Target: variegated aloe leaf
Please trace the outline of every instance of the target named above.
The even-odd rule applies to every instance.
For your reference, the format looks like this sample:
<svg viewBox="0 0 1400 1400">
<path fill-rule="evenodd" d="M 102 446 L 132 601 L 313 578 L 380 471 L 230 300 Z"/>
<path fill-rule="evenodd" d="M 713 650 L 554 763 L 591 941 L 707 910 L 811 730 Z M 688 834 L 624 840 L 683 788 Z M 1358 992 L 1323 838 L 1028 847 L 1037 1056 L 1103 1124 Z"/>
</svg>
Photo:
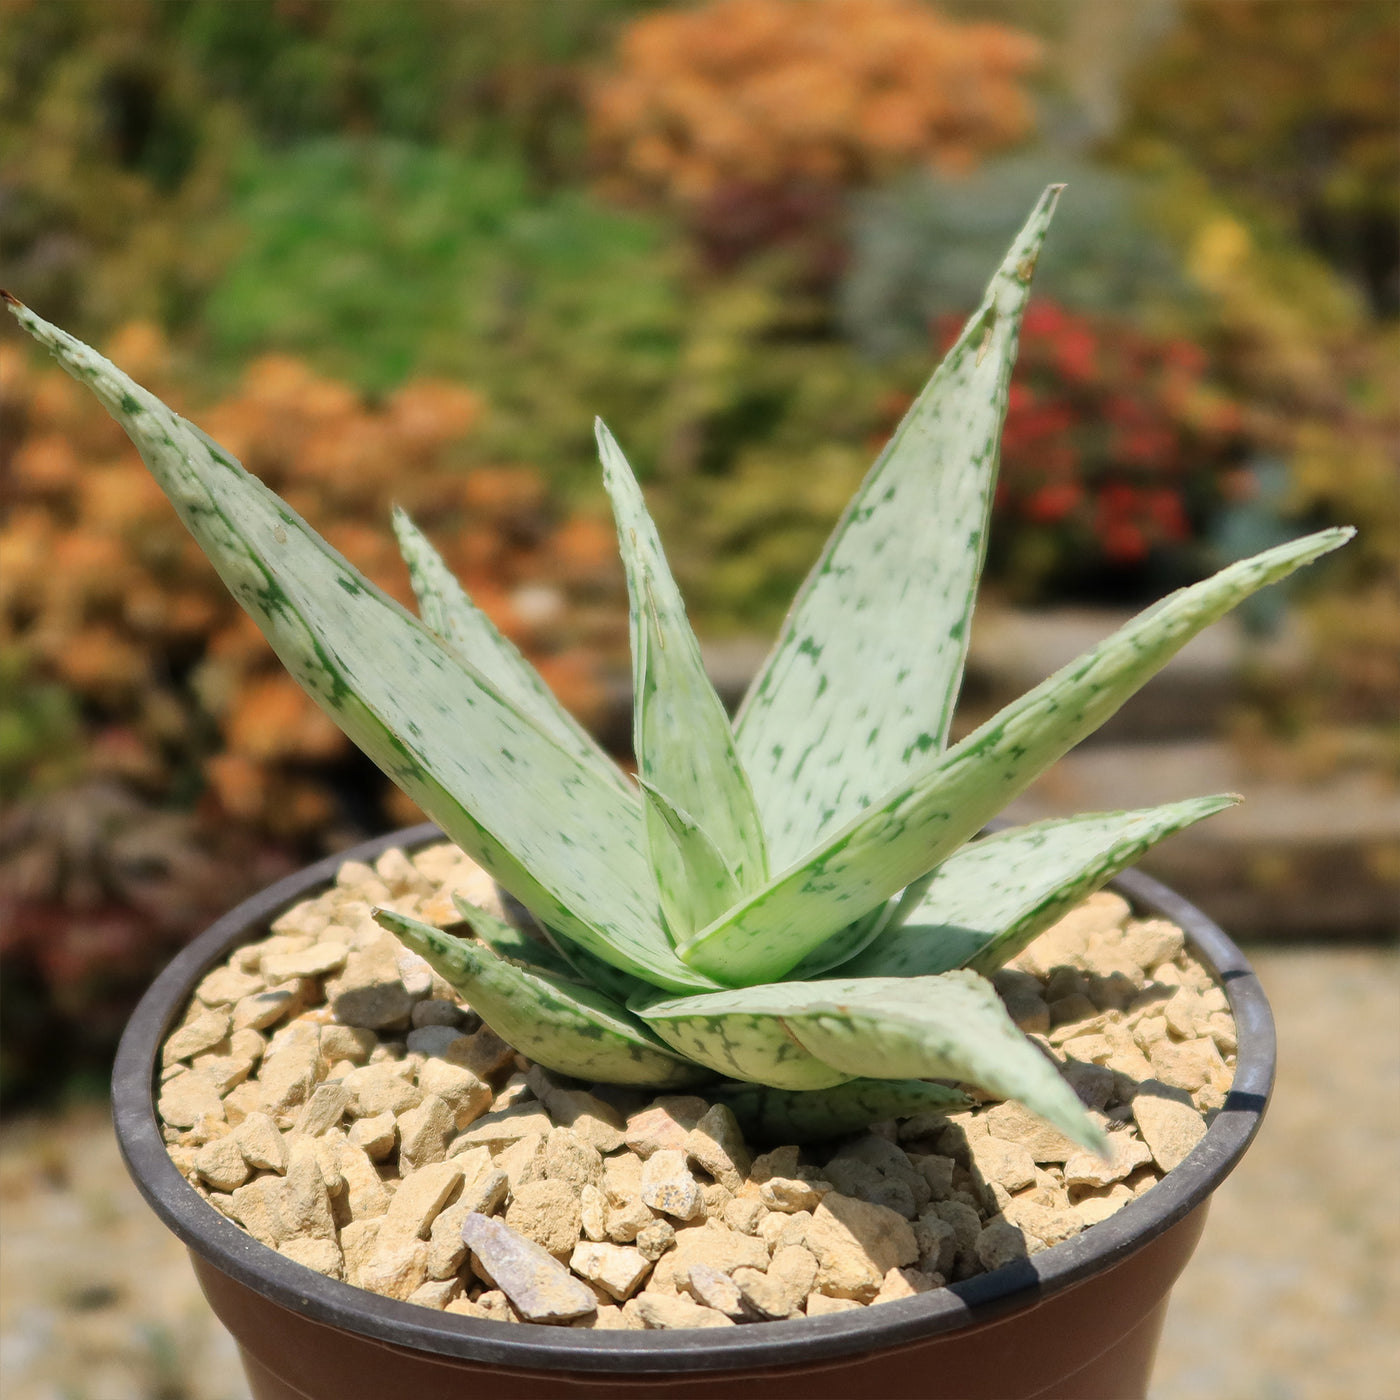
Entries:
<svg viewBox="0 0 1400 1400">
<path fill-rule="evenodd" d="M 485 675 L 442 644 L 425 626 L 360 574 L 286 505 L 216 444 L 91 349 L 12 302 L 15 317 L 75 378 L 87 384 L 128 433 L 154 476 L 234 596 L 254 618 L 289 671 L 333 720 L 461 846 L 540 917 L 612 964 L 675 991 L 715 985 L 709 978 L 680 963 L 661 929 L 643 839 L 639 804 L 511 704 Z"/>
<path fill-rule="evenodd" d="M 867 947 L 904 923 L 918 906 L 933 876 L 932 871 L 905 888 L 900 894 L 828 938 L 794 968 L 790 975 L 793 980 L 804 980 L 826 974 L 836 968 L 843 967 Z"/>
<path fill-rule="evenodd" d="M 483 944 L 475 944 L 393 911 L 377 908 L 373 914 L 379 924 L 428 961 L 498 1036 L 545 1067 L 588 1080 L 662 1088 L 690 1086 L 708 1077 L 703 1070 L 672 1053 L 627 1011 L 592 988 L 503 960 Z"/>
<path fill-rule="evenodd" d="M 856 1078 L 931 1078 L 956 1080 L 1022 1103 L 1076 1142 L 1094 1151 L 1104 1150 L 1104 1137 L 1055 1067 L 1013 1023 L 991 984 L 976 974 L 961 970 L 934 977 L 846 979 L 777 983 L 659 1001 L 636 1010 L 652 1026 L 678 1015 L 719 1018 L 727 1031 L 731 1018 L 770 1019 L 819 1061 Z"/>
<path fill-rule="evenodd" d="M 710 923 L 734 905 L 743 893 L 732 870 L 706 833 L 688 814 L 676 808 L 665 796 L 643 778 L 637 778 L 646 808 L 648 839 L 662 910 L 673 933 L 685 934 Z"/>
<path fill-rule="evenodd" d="M 393 525 L 424 623 L 455 652 L 468 661 L 494 684 L 501 695 L 535 720 L 554 740 L 601 776 L 625 790 L 626 776 L 595 740 L 560 703 L 532 665 L 480 609 L 445 564 L 440 554 L 402 508 L 393 511 Z"/>
<path fill-rule="evenodd" d="M 1228 794 L 1187 800 L 1137 811 L 1087 814 L 1065 819 L 1053 819 L 997 833 L 963 847 L 936 869 L 926 894 L 903 926 L 889 930 L 841 968 L 842 976 L 866 977 L 935 975 L 962 966 L 987 975 L 1019 953 L 1041 932 L 1164 838 L 1241 801 L 1238 796 Z"/>
<path fill-rule="evenodd" d="M 605 483 L 611 498 L 628 581 L 634 678 L 634 749 L 641 778 L 685 821 L 673 825 L 663 805 L 646 804 L 646 829 L 657 875 L 667 883 L 661 897 L 678 940 L 710 922 L 731 903 L 729 890 L 715 885 L 709 849 L 716 851 L 741 892 L 759 888 L 768 877 L 763 832 L 747 777 L 737 756 L 731 724 L 708 676 L 654 525 L 626 459 L 601 420 L 595 426 Z M 702 875 L 693 881 L 686 878 L 691 850 Z"/>
<path fill-rule="evenodd" d="M 1051 186 L 1042 196 L 959 338 L 908 413 L 846 511 L 793 606 L 774 651 L 752 686 L 736 723 L 739 751 L 753 782 L 775 871 L 798 861 L 824 834 L 838 829 L 943 749 L 964 665 L 973 606 L 982 565 L 1010 378 L 1031 277 L 1061 186 Z"/>
<path fill-rule="evenodd" d="M 1355 531 L 1341 527 L 1317 532 L 1234 564 L 1206 580 L 1168 596 L 999 713 L 823 843 L 817 850 L 679 949 L 683 960 L 720 981 L 747 985 L 783 977 L 825 939 L 942 862 L 1046 768 L 1099 726 L 1196 634 L 1253 593 L 1346 542 Z"/>
<path fill-rule="evenodd" d="M 797 1092 L 759 1086 L 725 1087 L 710 1091 L 715 1100 L 728 1105 L 752 1141 L 777 1143 L 812 1142 L 866 1130 L 874 1122 L 926 1112 L 950 1113 L 970 1106 L 969 1098 L 953 1087 L 921 1080 L 886 1080 L 856 1079 L 823 1091 Z"/>
<path fill-rule="evenodd" d="M 473 934 L 499 957 L 532 971 L 575 982 L 584 980 L 571 964 L 554 948 L 540 939 L 531 937 L 513 924 L 467 901 L 460 893 L 453 892 L 452 899 L 457 911 L 470 926 Z"/>
<path fill-rule="evenodd" d="M 844 1083 L 852 1077 L 821 1062 L 799 1045 L 781 1021 L 768 1013 L 753 1014 L 691 1004 L 691 998 L 669 998 L 655 991 L 633 997 L 627 1006 L 673 1049 L 729 1078 L 792 1091 L 814 1091 Z"/>
</svg>

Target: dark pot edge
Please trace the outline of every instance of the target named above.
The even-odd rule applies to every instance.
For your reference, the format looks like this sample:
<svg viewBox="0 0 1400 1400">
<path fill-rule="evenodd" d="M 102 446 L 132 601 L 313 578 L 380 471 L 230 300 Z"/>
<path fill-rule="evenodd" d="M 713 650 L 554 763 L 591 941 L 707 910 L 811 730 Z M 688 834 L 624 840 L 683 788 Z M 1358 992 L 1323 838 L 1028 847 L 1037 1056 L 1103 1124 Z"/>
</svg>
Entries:
<svg viewBox="0 0 1400 1400">
<path fill-rule="evenodd" d="M 1193 1152 L 1159 1184 L 1103 1222 L 1058 1246 L 962 1283 L 872 1309 L 722 1331 L 622 1332 L 496 1324 L 388 1299 L 321 1275 L 263 1246 L 201 1199 L 171 1163 L 156 1116 L 154 1088 L 160 1047 L 195 983 L 242 937 L 315 888 L 328 883 L 345 860 L 372 860 L 391 846 L 415 847 L 443 836 L 430 823 L 378 837 L 289 875 L 233 909 L 183 949 L 155 980 L 130 1019 L 118 1047 L 113 1074 L 114 1125 L 124 1161 L 144 1199 L 180 1240 L 232 1277 L 298 1314 L 393 1345 L 491 1364 L 545 1370 L 636 1373 L 804 1365 L 897 1346 L 983 1322 L 1046 1297 L 1120 1261 L 1185 1217 L 1212 1193 L 1234 1167 L 1256 1133 L 1272 1088 L 1276 1048 L 1272 1016 L 1263 989 L 1242 952 L 1215 923 L 1170 888 L 1134 870 L 1119 875 L 1111 886 L 1183 927 L 1194 950 L 1222 982 L 1236 1020 L 1239 1042 L 1235 1080 L 1225 1105 Z"/>
</svg>

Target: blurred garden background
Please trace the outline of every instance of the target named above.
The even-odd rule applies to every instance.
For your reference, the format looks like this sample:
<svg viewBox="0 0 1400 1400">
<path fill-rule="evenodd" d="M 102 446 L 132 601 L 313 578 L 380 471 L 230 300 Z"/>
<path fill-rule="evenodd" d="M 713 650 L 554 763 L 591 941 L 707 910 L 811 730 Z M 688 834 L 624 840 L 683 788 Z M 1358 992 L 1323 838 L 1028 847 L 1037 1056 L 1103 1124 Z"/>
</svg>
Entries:
<svg viewBox="0 0 1400 1400">
<path fill-rule="evenodd" d="M 1035 680 L 1143 601 L 1277 540 L 1326 523 L 1355 523 L 1360 538 L 1197 650 L 1024 810 L 1126 805 L 1235 786 L 1257 799 L 1160 869 L 1248 937 L 1384 934 L 1400 897 L 1400 495 L 1396 454 L 1400 333 L 1400 18 L 1389 0 L 489 0 L 2 0 L 0 16 L 0 251 L 7 287 L 192 415 L 384 587 L 408 600 L 387 513 L 404 504 L 580 717 L 626 749 L 625 595 L 591 440 L 595 412 L 611 424 L 642 476 L 720 681 L 735 694 L 832 523 L 1045 183 L 1069 182 L 1037 280 L 1013 393 L 965 723 Z M 304 698 L 221 587 L 103 410 L 11 330 L 0 336 L 3 526 L 0 536 L 0 939 L 5 1107 L 101 1087 L 124 1015 L 171 950 L 239 897 L 297 864 L 418 815 Z"/>
<path fill-rule="evenodd" d="M 985 592 L 973 633 L 963 727 L 1038 680 L 1152 597 L 1279 540 L 1327 523 L 1358 525 L 1357 541 L 1192 644 L 1131 706 L 1016 803 L 1018 815 L 1131 806 L 1235 788 L 1247 803 L 1164 846 L 1147 861 L 1246 942 L 1276 1005 L 1282 1044 L 1279 1092 L 1259 1144 L 1218 1195 L 1202 1252 L 1175 1292 L 1153 1400 L 1346 1400 L 1394 1393 L 1400 1245 L 1400 992 L 1393 949 L 1400 890 L 1400 19 L 1394 0 L 33 0 L 0 0 L 0 279 L 20 300 L 94 344 L 205 427 L 383 586 L 409 600 L 387 513 L 404 504 L 574 711 L 625 758 L 629 730 L 624 587 L 592 447 L 592 415 L 608 420 L 643 478 L 721 688 L 735 699 L 823 538 L 1045 183 L 1068 182 L 1040 269 L 1012 394 Z M 170 952 L 242 896 L 309 859 L 419 816 L 283 676 L 103 411 L 13 328 L 0 328 L 0 1211 L 0 1388 L 18 1400 L 247 1400 L 229 1342 L 196 1292 L 181 1250 L 124 1179 L 101 1098 L 123 1019 Z"/>
</svg>

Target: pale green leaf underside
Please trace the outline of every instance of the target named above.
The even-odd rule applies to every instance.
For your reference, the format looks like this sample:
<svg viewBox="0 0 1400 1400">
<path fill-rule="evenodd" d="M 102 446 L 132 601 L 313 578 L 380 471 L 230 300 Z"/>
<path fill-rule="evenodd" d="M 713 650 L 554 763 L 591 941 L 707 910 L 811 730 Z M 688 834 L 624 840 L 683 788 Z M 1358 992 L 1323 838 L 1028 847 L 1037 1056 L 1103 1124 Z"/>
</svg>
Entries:
<svg viewBox="0 0 1400 1400">
<path fill-rule="evenodd" d="M 852 1077 L 822 1063 L 797 1043 L 779 1019 L 768 1014 L 690 1009 L 690 999 L 668 999 L 655 994 L 631 999 L 628 1007 L 673 1049 L 729 1078 L 790 1090 L 818 1090 L 842 1083 Z"/>
<path fill-rule="evenodd" d="M 454 892 L 452 899 L 457 911 L 470 926 L 474 935 L 500 957 L 534 971 L 571 981 L 579 981 L 579 975 L 572 965 L 553 948 L 539 939 L 531 937 L 511 923 L 469 902 L 459 893 Z"/>
<path fill-rule="evenodd" d="M 747 777 L 737 757 L 731 724 L 703 666 L 700 650 L 638 485 L 618 445 L 601 421 L 595 425 L 605 481 L 613 506 L 629 590 L 634 678 L 634 748 L 640 776 L 707 835 L 742 890 L 758 889 L 768 876 L 762 828 Z M 709 921 L 697 907 L 674 932 L 685 938 Z M 653 823 L 647 826 L 666 852 L 673 840 Z M 673 882 L 667 896 L 675 903 L 689 892 Z"/>
<path fill-rule="evenodd" d="M 944 748 L 963 669 L 973 605 L 982 564 L 1010 377 L 1030 280 L 1061 187 L 1046 190 L 988 287 L 983 301 L 893 436 L 849 506 L 800 592 L 772 654 L 751 689 L 737 720 L 738 745 L 762 814 L 773 869 L 786 868 Z"/>
<path fill-rule="evenodd" d="M 1041 932 L 1161 840 L 1240 801 L 1235 795 L 1218 795 L 1127 812 L 1097 813 L 1044 821 L 998 833 L 963 847 L 937 868 L 926 893 L 903 926 L 888 930 L 842 968 L 842 976 L 862 977 L 935 975 L 962 966 L 987 975 L 1023 950 Z"/>
<path fill-rule="evenodd" d="M 865 1131 L 874 1122 L 926 1112 L 950 1113 L 968 1107 L 970 1102 L 962 1092 L 944 1085 L 918 1080 L 882 1080 L 858 1079 L 818 1092 L 793 1092 L 753 1085 L 709 1091 L 716 1101 L 728 1104 L 751 1141 L 782 1144 L 821 1141 L 837 1136 Z"/>
<path fill-rule="evenodd" d="M 639 802 L 576 757 L 502 696 L 493 683 L 357 571 L 278 498 L 203 434 L 85 345 L 18 306 L 15 316 L 78 380 L 87 383 L 131 437 L 161 487 L 234 596 L 256 621 L 291 674 L 340 727 L 470 854 L 538 915 L 611 963 L 676 991 L 714 984 L 679 961 L 662 930 L 643 842 Z"/>
<path fill-rule="evenodd" d="M 676 1016 L 773 1018 L 799 1045 L 823 1063 L 852 1077 L 953 1079 L 1020 1102 L 1080 1144 L 1098 1151 L 1101 1137 L 1072 1090 L 1038 1048 L 1015 1027 L 991 984 L 976 974 L 960 970 L 933 977 L 834 979 L 753 986 L 659 1002 L 642 1013 L 651 1025 Z"/>
<path fill-rule="evenodd" d="M 421 531 L 401 508 L 394 509 L 393 524 L 424 624 L 453 650 L 493 683 L 500 694 L 521 712 L 530 716 L 563 747 L 606 779 L 626 791 L 626 776 L 595 740 L 560 703 L 532 665 L 471 598 Z"/>
<path fill-rule="evenodd" d="M 729 984 L 750 984 L 780 979 L 826 938 L 945 860 L 1054 761 L 1095 730 L 1197 633 L 1254 592 L 1346 542 L 1355 531 L 1344 528 L 1319 532 L 1233 564 L 1209 579 L 1167 597 L 1007 707 L 828 840 L 818 850 L 680 949 L 684 961 Z"/>
<path fill-rule="evenodd" d="M 687 814 L 674 807 L 664 795 L 639 776 L 644 804 L 644 816 L 662 910 L 673 937 L 687 937 L 697 928 L 707 925 L 734 905 L 742 894 L 732 871 L 706 832 Z"/>
<path fill-rule="evenodd" d="M 705 1078 L 704 1071 L 674 1055 L 623 1008 L 592 989 L 497 957 L 487 946 L 474 944 L 394 911 L 379 908 L 373 913 L 378 923 L 427 960 L 497 1035 L 547 1068 L 583 1079 L 652 1087 L 681 1087 Z"/>
</svg>

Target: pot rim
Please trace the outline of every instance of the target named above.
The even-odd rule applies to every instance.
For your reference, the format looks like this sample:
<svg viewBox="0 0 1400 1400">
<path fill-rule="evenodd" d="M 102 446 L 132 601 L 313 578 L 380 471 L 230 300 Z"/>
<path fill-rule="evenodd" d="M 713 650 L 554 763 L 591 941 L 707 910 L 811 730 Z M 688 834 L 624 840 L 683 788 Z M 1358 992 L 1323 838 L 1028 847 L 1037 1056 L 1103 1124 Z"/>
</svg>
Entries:
<svg viewBox="0 0 1400 1400">
<path fill-rule="evenodd" d="M 1177 924 L 1226 993 L 1237 1026 L 1237 1071 L 1224 1105 L 1190 1155 L 1153 1187 L 1106 1219 L 1060 1244 L 971 1279 L 874 1308 L 730 1329 L 663 1331 L 602 1331 L 496 1323 L 393 1300 L 322 1275 L 261 1244 L 203 1200 L 178 1171 L 167 1153 L 155 1107 L 161 1047 L 200 977 L 283 910 L 331 881 L 343 862 L 372 861 L 390 846 L 416 847 L 447 838 L 435 824 L 427 823 L 368 840 L 289 875 L 239 904 L 186 946 L 157 977 L 133 1013 L 119 1044 L 113 1071 L 114 1126 L 122 1156 L 143 1198 L 181 1241 L 228 1275 L 292 1311 L 386 1344 L 487 1364 L 575 1372 L 721 1371 L 814 1364 L 867 1351 L 890 1348 L 991 1321 L 1005 1312 L 1029 1307 L 1119 1262 L 1184 1218 L 1215 1190 L 1240 1159 L 1257 1131 L 1272 1090 L 1276 1050 L 1273 1016 L 1257 976 L 1237 946 L 1212 920 L 1168 887 L 1133 869 L 1114 878 L 1109 887 Z"/>
</svg>

